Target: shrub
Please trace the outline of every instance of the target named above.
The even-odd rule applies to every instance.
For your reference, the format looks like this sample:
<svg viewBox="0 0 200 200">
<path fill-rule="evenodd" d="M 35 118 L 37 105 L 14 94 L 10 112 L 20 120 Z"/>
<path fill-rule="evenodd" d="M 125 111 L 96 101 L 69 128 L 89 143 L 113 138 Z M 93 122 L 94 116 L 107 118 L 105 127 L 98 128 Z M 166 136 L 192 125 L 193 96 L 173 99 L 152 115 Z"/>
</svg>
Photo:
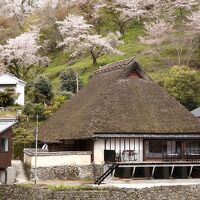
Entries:
<svg viewBox="0 0 200 200">
<path fill-rule="evenodd" d="M 180 67 L 179 66 L 175 66 L 173 67 L 172 67 L 167 76 L 163 79 L 162 84 L 171 95 L 176 98 L 176 100 L 180 102 L 183 105 L 190 110 L 191 110 L 199 106 L 200 102 L 200 92 L 199 94 L 200 88 L 200 82 L 196 77 L 196 71 L 192 70 L 188 67 L 184 66 Z"/>
<path fill-rule="evenodd" d="M 61 84 L 61 89 L 62 93 L 64 91 L 75 93 L 77 92 L 76 89 L 77 91 L 77 86 L 76 73 L 70 68 L 66 70 L 62 72 L 61 72 L 60 76 Z M 79 88 L 81 88 L 83 84 L 82 83 L 80 79 L 79 80 Z"/>
<path fill-rule="evenodd" d="M 35 81 L 34 84 L 34 102 L 37 103 L 45 103 L 49 105 L 53 97 L 52 87 L 50 82 L 48 78 L 44 76 L 38 76 Z"/>
<path fill-rule="evenodd" d="M 10 106 L 14 104 L 16 97 L 17 97 L 15 93 L 15 90 L 11 88 L 8 88 L 3 91 L 0 91 L 0 107 Z"/>
<path fill-rule="evenodd" d="M 45 106 L 41 103 L 36 104 L 32 103 L 28 103 L 24 106 L 23 113 L 31 117 L 36 117 L 37 115 L 41 118 L 45 117 L 44 116 Z"/>
</svg>

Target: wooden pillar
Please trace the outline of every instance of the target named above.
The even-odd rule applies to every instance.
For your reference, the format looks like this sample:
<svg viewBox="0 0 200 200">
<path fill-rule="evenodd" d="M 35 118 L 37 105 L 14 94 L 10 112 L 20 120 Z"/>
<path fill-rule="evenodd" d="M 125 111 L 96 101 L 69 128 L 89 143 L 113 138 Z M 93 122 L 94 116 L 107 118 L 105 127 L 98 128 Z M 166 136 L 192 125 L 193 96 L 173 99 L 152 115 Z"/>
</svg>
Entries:
<svg viewBox="0 0 200 200">
<path fill-rule="evenodd" d="M 181 159 L 184 159 L 185 157 L 185 152 L 186 148 L 185 143 L 187 141 L 182 141 L 181 146 Z"/>
<path fill-rule="evenodd" d="M 134 178 L 134 174 L 135 174 L 136 167 L 133 167 L 132 178 Z"/>
<path fill-rule="evenodd" d="M 189 173 L 189 178 L 191 178 L 192 170 L 193 170 L 193 166 L 191 166 Z"/>
<path fill-rule="evenodd" d="M 121 137 L 119 137 L 119 151 L 121 154 Z"/>
<path fill-rule="evenodd" d="M 138 150 L 139 158 L 139 162 L 140 160 L 140 152 L 141 154 L 140 149 L 140 138 L 139 139 Z"/>
<path fill-rule="evenodd" d="M 170 178 L 172 178 L 174 169 L 174 166 L 172 166 L 171 173 L 170 174 Z"/>
<path fill-rule="evenodd" d="M 152 179 L 155 171 L 155 165 L 152 170 L 151 177 Z"/>
</svg>

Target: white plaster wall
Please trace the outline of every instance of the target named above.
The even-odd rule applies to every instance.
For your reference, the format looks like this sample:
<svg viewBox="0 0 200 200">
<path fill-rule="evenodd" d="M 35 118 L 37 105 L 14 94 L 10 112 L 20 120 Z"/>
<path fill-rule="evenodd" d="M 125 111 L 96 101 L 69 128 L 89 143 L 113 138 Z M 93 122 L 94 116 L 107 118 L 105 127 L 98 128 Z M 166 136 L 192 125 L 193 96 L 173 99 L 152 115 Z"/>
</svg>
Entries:
<svg viewBox="0 0 200 200">
<path fill-rule="evenodd" d="M 24 92 L 25 88 L 25 84 L 21 82 L 18 82 L 16 86 L 16 92 L 18 95 L 17 100 L 16 98 L 16 103 L 20 105 L 24 105 L 25 99 L 25 93 L 24 95 L 25 91 Z"/>
<path fill-rule="evenodd" d="M 37 167 L 52 167 L 57 166 L 74 165 L 90 165 L 91 163 L 91 155 L 62 155 L 58 156 L 38 156 L 37 159 Z M 29 156 L 27 154 L 25 160 L 24 158 L 25 164 L 29 164 L 33 169 L 35 166 L 35 156 Z M 32 158 L 31 159 L 31 163 L 30 164 L 30 160 L 28 157 Z"/>
<path fill-rule="evenodd" d="M 24 153 L 24 163 L 28 165 L 29 167 L 31 164 L 32 157 Z"/>
<path fill-rule="evenodd" d="M 104 164 L 104 148 L 105 150 L 104 145 L 104 139 L 99 139 L 95 141 L 94 144 L 94 163 L 96 164 L 100 164 L 98 165 Z"/>
<path fill-rule="evenodd" d="M 94 160 L 95 164 L 104 164 L 104 150 L 115 150 L 117 154 L 118 153 L 122 153 L 125 150 L 134 150 L 136 154 L 135 157 L 137 162 L 138 161 L 143 161 L 143 140 L 141 139 L 135 138 L 130 138 L 130 148 L 129 145 L 129 138 L 121 139 L 121 143 L 119 138 L 112 138 L 106 140 L 106 147 L 105 144 L 105 139 L 99 139 L 95 141 L 94 146 Z"/>
</svg>

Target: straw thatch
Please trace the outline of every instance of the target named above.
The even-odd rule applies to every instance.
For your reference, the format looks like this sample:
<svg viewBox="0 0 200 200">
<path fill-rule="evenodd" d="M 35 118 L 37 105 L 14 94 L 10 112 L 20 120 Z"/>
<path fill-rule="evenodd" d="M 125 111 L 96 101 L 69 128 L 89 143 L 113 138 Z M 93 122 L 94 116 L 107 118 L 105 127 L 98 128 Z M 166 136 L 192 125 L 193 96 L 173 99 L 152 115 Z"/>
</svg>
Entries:
<svg viewBox="0 0 200 200">
<path fill-rule="evenodd" d="M 43 140 L 49 141 L 57 139 L 69 139 L 88 138 L 92 137 L 94 133 L 116 133 L 157 134 L 161 133 L 166 134 L 172 133 L 179 134 L 183 133 L 192 134 L 198 134 L 200 130 L 200 123 L 191 113 L 154 82 L 149 79 L 142 71 L 133 59 L 129 59 L 127 60 L 107 65 L 96 72 L 90 81 L 88 85 L 84 88 L 68 102 L 64 104 L 61 108 L 40 127 L 40 139 Z M 142 78 L 130 76 L 135 70 Z"/>
</svg>

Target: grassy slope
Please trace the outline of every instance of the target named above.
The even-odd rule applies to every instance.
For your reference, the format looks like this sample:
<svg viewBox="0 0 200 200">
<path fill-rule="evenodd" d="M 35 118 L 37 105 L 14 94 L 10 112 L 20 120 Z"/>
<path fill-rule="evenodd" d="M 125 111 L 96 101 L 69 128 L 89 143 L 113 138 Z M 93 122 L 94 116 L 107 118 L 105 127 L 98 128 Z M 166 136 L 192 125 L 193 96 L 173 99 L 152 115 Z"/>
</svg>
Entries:
<svg viewBox="0 0 200 200">
<path fill-rule="evenodd" d="M 159 59 L 155 56 L 149 56 L 142 54 L 143 50 L 146 49 L 146 45 L 141 44 L 138 38 L 139 35 L 142 35 L 143 31 L 142 27 L 138 26 L 139 27 L 132 28 L 126 31 L 126 32 L 123 38 L 124 44 L 119 47 L 120 50 L 124 52 L 124 55 L 107 55 L 103 56 L 98 59 L 98 65 L 97 67 L 93 67 L 91 58 L 89 57 L 82 58 L 76 61 L 74 64 L 70 65 L 74 70 L 79 72 L 81 80 L 86 84 L 90 75 L 94 72 L 93 71 L 99 67 L 104 65 L 110 63 L 123 59 L 131 57 L 135 57 L 136 59 L 147 73 L 149 75 L 155 80 L 159 79 L 158 72 L 159 71 L 160 73 L 165 70 L 162 63 L 160 59 Z M 53 62 L 51 64 L 44 72 L 44 74 L 48 76 L 51 80 L 53 85 L 54 91 L 58 91 L 59 87 L 59 73 L 64 70 L 69 66 L 67 63 L 67 55 L 64 53 L 56 53 L 52 59 Z"/>
<path fill-rule="evenodd" d="M 11 117 L 16 117 L 16 113 L 15 112 L 5 111 L 1 111 L 0 109 L 0 118 L 6 117 L 10 118 L 9 117 L 13 118 Z"/>
</svg>

